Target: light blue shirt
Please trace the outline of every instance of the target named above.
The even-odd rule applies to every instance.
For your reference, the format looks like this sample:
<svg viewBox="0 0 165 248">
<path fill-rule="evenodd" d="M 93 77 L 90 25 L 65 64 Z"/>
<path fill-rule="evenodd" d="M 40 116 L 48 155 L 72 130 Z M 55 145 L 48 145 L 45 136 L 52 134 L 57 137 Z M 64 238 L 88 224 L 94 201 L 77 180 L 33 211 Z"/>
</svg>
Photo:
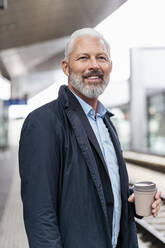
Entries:
<svg viewBox="0 0 165 248">
<path fill-rule="evenodd" d="M 113 221 L 112 226 L 112 244 L 113 248 L 115 248 L 117 244 L 118 237 L 120 229 L 121 207 L 122 203 L 121 202 L 121 194 L 120 183 L 119 168 L 118 164 L 115 150 L 109 134 L 108 130 L 103 121 L 104 116 L 107 111 L 103 104 L 102 104 L 98 100 L 96 114 L 92 107 L 75 94 L 72 92 L 78 100 L 82 107 L 89 121 L 97 139 L 101 149 L 108 171 L 112 187 L 113 194 L 114 198 Z"/>
</svg>

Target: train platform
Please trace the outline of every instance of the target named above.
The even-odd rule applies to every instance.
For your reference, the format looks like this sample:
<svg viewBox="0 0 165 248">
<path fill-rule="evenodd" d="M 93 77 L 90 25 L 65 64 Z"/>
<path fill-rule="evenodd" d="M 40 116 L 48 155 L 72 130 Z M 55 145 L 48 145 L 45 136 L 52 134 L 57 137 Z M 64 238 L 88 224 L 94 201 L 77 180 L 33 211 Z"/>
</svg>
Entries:
<svg viewBox="0 0 165 248">
<path fill-rule="evenodd" d="M 165 199 L 165 186 L 164 182 L 165 178 L 165 157 L 150 155 L 127 151 L 128 152 L 124 152 L 124 156 L 127 166 L 127 168 L 129 176 L 130 183 L 133 184 L 136 182 L 141 181 L 152 181 L 156 183 L 158 189 L 162 192 L 162 195 Z"/>
<path fill-rule="evenodd" d="M 20 196 L 20 181 L 18 167 L 18 162 L 17 155 L 18 149 L 14 147 L 7 151 L 0 153 L 0 248 L 29 248 L 28 243 L 25 232 L 23 221 L 22 204 Z"/>
<path fill-rule="evenodd" d="M 23 221 L 22 204 L 20 194 L 20 182 L 18 166 L 18 159 L 17 155 L 18 151 L 18 148 L 14 147 L 9 150 L 2 153 L 0 151 L 0 248 L 28 248 L 28 244 L 25 232 Z M 128 162 L 127 166 L 129 174 L 130 181 L 134 183 L 138 181 L 149 180 L 154 181 L 157 185 L 164 195 L 165 191 L 164 176 L 161 172 L 153 171 L 148 168 L 140 167 L 137 165 L 129 164 Z M 144 248 L 147 246 L 143 246 L 140 239 L 139 240 L 140 248 Z"/>
<path fill-rule="evenodd" d="M 151 216 L 145 217 L 141 220 L 135 218 L 137 224 L 139 225 L 149 233 L 151 234 L 149 239 L 147 243 L 146 244 L 146 240 L 144 243 L 144 236 L 140 234 L 138 234 L 139 243 L 139 247 L 146 248 L 144 247 L 151 248 L 160 248 L 165 247 L 165 194 L 164 173 L 159 171 L 160 170 L 156 171 L 156 160 L 153 160 L 153 163 L 155 163 L 154 167 L 151 166 L 152 169 L 149 169 L 148 165 L 144 166 L 142 159 L 143 156 L 140 153 L 138 159 L 137 153 L 135 158 L 134 156 L 132 162 L 136 159 L 139 160 L 141 159 L 142 166 L 137 164 L 131 163 L 127 163 L 127 168 L 129 176 L 130 183 L 133 184 L 140 181 L 152 181 L 156 183 L 157 187 L 157 189 L 161 191 L 163 200 L 162 201 L 160 210 L 158 215 L 155 219 Z M 153 245 L 152 240 L 154 236 L 155 243 Z M 150 156 L 150 166 L 152 163 L 151 157 Z M 158 157 L 158 162 L 160 162 L 161 158 L 159 159 Z M 129 158 L 131 162 L 131 155 Z M 144 161 L 148 162 L 144 159 Z"/>
<path fill-rule="evenodd" d="M 131 151 L 125 151 L 124 153 L 124 157 L 126 161 L 126 162 L 136 164 L 136 165 L 151 169 L 157 171 L 165 173 L 165 157 L 156 155 L 140 153 Z"/>
</svg>

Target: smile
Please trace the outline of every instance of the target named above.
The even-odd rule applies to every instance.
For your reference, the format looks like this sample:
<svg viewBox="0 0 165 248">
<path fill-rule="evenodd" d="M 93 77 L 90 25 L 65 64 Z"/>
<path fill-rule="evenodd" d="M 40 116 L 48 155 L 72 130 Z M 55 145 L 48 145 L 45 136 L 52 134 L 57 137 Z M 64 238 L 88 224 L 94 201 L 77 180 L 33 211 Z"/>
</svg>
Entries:
<svg viewBox="0 0 165 248">
<path fill-rule="evenodd" d="M 99 79 L 101 77 L 97 76 L 91 76 L 87 78 L 94 79 Z"/>
<path fill-rule="evenodd" d="M 91 73 L 87 73 L 86 75 L 83 75 L 84 79 L 93 79 L 91 80 L 103 79 L 104 75 L 104 74 L 100 72 L 99 73 L 95 73 L 89 72 Z"/>
<path fill-rule="evenodd" d="M 93 84 L 97 83 L 95 84 L 100 83 L 101 83 L 103 79 L 101 77 L 97 76 L 89 76 L 91 77 L 86 77 L 85 80 L 87 80 L 88 83 L 93 83 L 91 84 L 95 83 Z"/>
</svg>

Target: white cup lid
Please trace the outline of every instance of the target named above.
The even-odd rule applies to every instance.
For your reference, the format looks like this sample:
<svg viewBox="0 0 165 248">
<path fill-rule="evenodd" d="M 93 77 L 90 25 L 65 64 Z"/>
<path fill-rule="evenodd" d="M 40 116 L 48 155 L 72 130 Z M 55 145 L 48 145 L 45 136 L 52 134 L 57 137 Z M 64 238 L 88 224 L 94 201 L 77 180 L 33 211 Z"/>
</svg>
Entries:
<svg viewBox="0 0 165 248">
<path fill-rule="evenodd" d="M 145 192 L 148 191 L 146 192 L 154 191 L 156 188 L 156 184 L 152 182 L 148 181 L 144 181 L 142 182 L 138 182 L 134 184 L 134 190 L 139 191 Z"/>
</svg>

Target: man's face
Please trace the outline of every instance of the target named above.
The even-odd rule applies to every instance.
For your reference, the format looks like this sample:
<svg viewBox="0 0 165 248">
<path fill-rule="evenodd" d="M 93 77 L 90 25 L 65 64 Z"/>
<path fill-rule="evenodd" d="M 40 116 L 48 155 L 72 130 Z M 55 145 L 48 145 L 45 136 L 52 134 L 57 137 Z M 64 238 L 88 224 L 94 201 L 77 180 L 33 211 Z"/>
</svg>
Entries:
<svg viewBox="0 0 165 248">
<path fill-rule="evenodd" d="M 69 62 L 65 64 L 67 72 L 68 77 L 69 87 L 74 90 L 78 91 L 80 96 L 84 96 L 88 98 L 97 98 L 101 94 L 102 94 L 107 85 L 109 81 L 109 76 L 111 71 L 112 65 L 107 51 L 103 41 L 97 37 L 88 36 L 84 36 L 77 39 L 74 44 L 69 58 Z"/>
</svg>

